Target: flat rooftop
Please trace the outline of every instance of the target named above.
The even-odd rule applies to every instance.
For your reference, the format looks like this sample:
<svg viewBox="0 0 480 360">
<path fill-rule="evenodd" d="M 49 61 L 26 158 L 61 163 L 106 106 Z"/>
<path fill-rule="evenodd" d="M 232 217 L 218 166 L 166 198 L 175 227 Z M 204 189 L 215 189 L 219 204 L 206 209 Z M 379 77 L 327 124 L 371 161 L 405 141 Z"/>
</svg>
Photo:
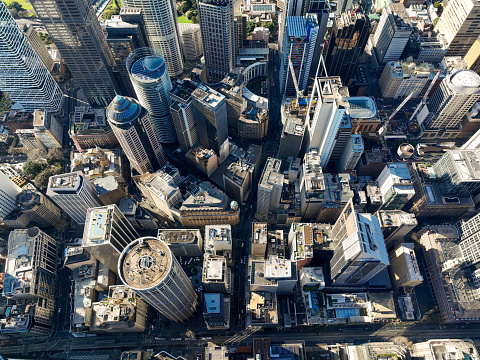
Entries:
<svg viewBox="0 0 480 360">
<path fill-rule="evenodd" d="M 168 244 L 192 244 L 198 241 L 199 237 L 199 230 L 177 229 L 159 229 L 157 237 L 161 240 Z"/>
</svg>

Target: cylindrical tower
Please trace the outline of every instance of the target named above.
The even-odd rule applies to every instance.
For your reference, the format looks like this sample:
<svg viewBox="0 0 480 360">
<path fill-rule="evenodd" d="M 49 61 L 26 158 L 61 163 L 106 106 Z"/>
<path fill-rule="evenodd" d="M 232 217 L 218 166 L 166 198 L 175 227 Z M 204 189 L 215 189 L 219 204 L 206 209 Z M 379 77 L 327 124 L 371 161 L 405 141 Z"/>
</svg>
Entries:
<svg viewBox="0 0 480 360">
<path fill-rule="evenodd" d="M 191 317 L 195 312 L 197 304 L 197 296 L 189 279 L 165 242 L 153 237 L 142 237 L 132 242 L 125 248 L 120 256 L 118 266 L 118 273 L 122 282 L 133 290 L 148 303 L 170 320 L 182 322 Z"/>
<path fill-rule="evenodd" d="M 130 54 L 127 59 L 126 64 L 127 69 L 136 94 L 142 106 L 146 108 L 152 119 L 157 134 L 161 143 L 175 143 L 177 139 L 176 133 L 170 110 L 171 101 L 170 92 L 172 85 L 163 55 L 159 52 L 150 48 L 139 48 Z"/>
<path fill-rule="evenodd" d="M 158 170 L 167 162 L 161 145 L 154 128 L 152 120 L 147 111 L 134 99 L 117 95 L 107 108 L 107 118 L 112 129 L 127 157 L 132 167 L 141 174 Z"/>
</svg>

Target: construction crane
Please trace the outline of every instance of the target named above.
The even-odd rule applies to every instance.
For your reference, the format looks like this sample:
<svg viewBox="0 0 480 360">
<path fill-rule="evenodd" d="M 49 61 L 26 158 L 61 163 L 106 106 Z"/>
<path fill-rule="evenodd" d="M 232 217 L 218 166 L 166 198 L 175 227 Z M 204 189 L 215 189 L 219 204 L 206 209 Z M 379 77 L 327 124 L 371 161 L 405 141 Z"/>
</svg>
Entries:
<svg viewBox="0 0 480 360">
<path fill-rule="evenodd" d="M 428 98 L 428 94 L 429 94 L 431 90 L 438 78 L 440 74 L 440 69 L 436 74 L 434 78 L 431 82 L 429 86 L 422 99 L 409 119 L 409 122 L 411 122 L 421 108 L 425 105 Z"/>
<path fill-rule="evenodd" d="M 385 132 L 387 131 L 390 120 L 395 116 L 398 112 L 410 99 L 415 93 L 415 90 L 409 93 L 409 94 L 392 113 L 387 119 L 384 124 L 379 130 L 379 134 L 381 135 Z"/>
<path fill-rule="evenodd" d="M 299 97 L 303 96 L 303 93 L 299 91 L 298 83 L 296 78 L 296 74 L 290 56 L 288 56 L 289 66 L 292 78 L 296 92 L 297 100 L 297 102 Z"/>
</svg>

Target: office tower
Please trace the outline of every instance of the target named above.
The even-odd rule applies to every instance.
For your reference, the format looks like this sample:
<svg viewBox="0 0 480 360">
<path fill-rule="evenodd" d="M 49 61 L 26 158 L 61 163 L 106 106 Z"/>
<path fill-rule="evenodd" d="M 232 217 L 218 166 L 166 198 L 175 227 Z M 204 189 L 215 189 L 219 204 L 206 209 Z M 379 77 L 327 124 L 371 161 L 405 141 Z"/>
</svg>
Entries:
<svg viewBox="0 0 480 360">
<path fill-rule="evenodd" d="M 192 93 L 197 87 L 197 83 L 187 80 L 178 80 L 173 83 L 173 87 L 170 92 L 172 103 L 170 110 L 180 146 L 183 152 L 185 153 L 199 141 L 197 121 L 195 118 L 195 109 L 193 103 L 193 98 Z"/>
<path fill-rule="evenodd" d="M 175 256 L 185 256 L 189 257 L 193 256 L 198 257 L 203 256 L 203 239 L 199 229 L 158 229 L 158 233 L 157 238 L 165 242 L 169 247 L 172 252 Z"/>
<path fill-rule="evenodd" d="M 319 212 L 321 207 L 324 202 L 325 185 L 323 172 L 320 163 L 320 155 L 314 150 L 313 150 L 305 154 L 303 161 L 302 170 L 300 177 L 301 214 L 303 219 L 315 219 Z"/>
<path fill-rule="evenodd" d="M 305 120 L 304 116 L 300 115 L 295 111 L 289 111 L 285 108 L 286 111 L 283 111 L 282 115 L 286 118 L 281 135 L 278 153 L 277 154 L 277 158 L 285 160 L 290 157 L 298 157 L 301 151 L 305 133 Z M 287 108 L 291 106 L 286 105 Z"/>
<path fill-rule="evenodd" d="M 59 111 L 63 103 L 63 93 L 51 75 L 32 45 L 17 24 L 11 15 L 5 4 L 0 4 L 0 17 L 2 24 L 0 31 L 0 90 L 6 92 L 13 101 L 19 103 L 25 111 L 32 112 L 36 109 L 43 108 L 53 111 Z"/>
<path fill-rule="evenodd" d="M 265 258 L 267 247 L 267 224 L 263 223 L 253 222 L 252 225 L 251 251 L 251 256 L 258 256 L 261 258 Z"/>
<path fill-rule="evenodd" d="M 463 220 L 458 222 L 456 226 L 460 235 L 460 247 L 464 260 L 472 264 L 478 263 L 480 260 L 480 217 L 478 214 L 467 220 Z"/>
<path fill-rule="evenodd" d="M 199 18 L 207 75 L 207 79 L 209 83 L 219 83 L 235 66 L 235 59 L 234 12 L 232 0 L 199 0 L 197 3 Z"/>
<path fill-rule="evenodd" d="M 444 78 L 430 99 L 426 108 L 424 107 L 416 119 L 424 130 L 423 138 L 455 138 L 460 132 L 463 119 L 468 112 L 480 98 L 480 76 L 471 70 L 463 69 L 452 73 Z"/>
<path fill-rule="evenodd" d="M 244 43 L 247 37 L 246 22 L 247 24 L 247 15 L 241 14 L 237 14 L 234 18 L 235 32 L 234 30 L 235 42 L 235 55 L 237 59 L 238 57 L 239 49 L 244 47 Z"/>
<path fill-rule="evenodd" d="M 88 180 L 84 176 L 77 173 L 67 173 L 65 174 L 51 176 L 49 180 L 46 194 L 66 213 L 78 224 L 81 225 L 85 224 L 86 215 L 89 208 L 98 207 L 102 205 L 96 194 L 95 190 Z"/>
<path fill-rule="evenodd" d="M 123 7 L 120 11 L 120 15 L 114 15 L 108 20 L 103 21 L 102 26 L 106 34 L 106 40 L 114 58 L 115 64 L 115 68 L 114 75 L 118 84 L 121 95 L 135 97 L 135 93 L 129 77 L 128 71 L 125 65 L 127 57 L 136 49 L 148 46 L 147 39 L 144 30 L 142 15 L 142 10 L 135 8 L 127 8 Z"/>
<path fill-rule="evenodd" d="M 320 46 L 323 39 L 319 39 L 317 44 L 317 38 L 319 29 L 316 14 L 309 14 L 305 16 L 290 16 L 286 18 L 285 33 L 283 40 L 280 71 L 280 93 L 284 96 L 296 96 L 295 81 L 297 82 L 299 90 L 302 91 L 306 89 L 310 68 L 313 63 L 315 67 L 317 62 L 312 62 L 314 54 L 317 46 Z M 292 63 L 296 78 L 292 80 L 292 76 L 289 64 L 289 58 Z"/>
<path fill-rule="evenodd" d="M 377 180 L 382 196 L 383 200 L 382 210 L 401 210 L 412 197 L 414 196 L 415 192 L 407 163 L 388 163 L 378 177 Z"/>
<path fill-rule="evenodd" d="M 418 41 L 419 45 L 419 51 L 416 60 L 435 64 L 442 62 L 443 58 L 447 55 L 448 49 L 448 44 L 443 34 L 438 34 L 434 32 L 431 36 L 420 36 Z"/>
<path fill-rule="evenodd" d="M 412 99 L 421 98 L 440 69 L 431 64 L 413 61 L 411 57 L 406 60 L 388 62 L 385 66 L 378 83 L 381 90 L 382 98 L 404 98 L 413 92 Z M 436 81 L 440 82 L 441 78 Z"/>
<path fill-rule="evenodd" d="M 480 72 L 480 35 L 474 42 L 469 49 L 464 58 L 467 64 L 467 68 L 478 73 Z"/>
<path fill-rule="evenodd" d="M 202 39 L 201 36 L 200 25 L 197 24 L 179 23 L 179 30 L 181 37 L 181 41 L 183 49 L 183 54 L 186 61 L 194 61 L 198 59 L 203 53 Z"/>
<path fill-rule="evenodd" d="M 252 188 L 252 181 L 254 166 L 243 161 L 239 160 L 239 161 L 231 163 L 226 170 L 223 175 L 223 182 L 225 191 L 228 196 L 232 198 L 240 204 L 244 204 L 249 195 Z"/>
<path fill-rule="evenodd" d="M 321 78 L 319 77 L 315 79 L 310 98 L 309 108 L 307 113 L 306 120 L 308 135 L 305 140 L 307 141 L 306 149 L 317 149 L 321 159 L 320 167 L 325 168 L 329 161 L 335 145 L 338 133 L 348 105 L 347 100 L 349 96 L 347 87 L 342 87 L 342 83 L 340 77 L 333 77 Z"/>
<path fill-rule="evenodd" d="M 232 274 L 229 267 L 227 265 L 227 259 L 223 256 L 209 255 L 205 255 L 203 263 L 202 280 L 202 286 L 205 292 L 210 293 L 218 293 L 227 294 L 231 293 Z"/>
<path fill-rule="evenodd" d="M 171 321 L 182 322 L 193 316 L 198 303 L 198 299 L 190 280 L 169 248 L 164 242 L 153 237 L 143 237 L 132 242 L 123 250 L 118 263 L 118 273 L 122 282 L 134 291 L 150 305 Z"/>
<path fill-rule="evenodd" d="M 354 170 L 364 150 L 364 145 L 363 140 L 361 135 L 355 134 L 350 136 L 339 162 L 337 162 L 337 171 L 342 172 L 352 170 Z"/>
<path fill-rule="evenodd" d="M 337 134 L 336 139 L 329 161 L 325 170 L 332 171 L 337 168 L 339 162 L 342 156 L 351 137 L 352 133 L 352 125 L 351 119 L 349 111 L 346 111 L 341 121 Z"/>
<path fill-rule="evenodd" d="M 175 2 L 166 0 L 126 0 L 123 4 L 125 7 L 142 9 L 145 30 L 150 47 L 164 56 L 167 69 L 170 76 L 180 76 L 183 72 L 183 61 L 180 43 L 180 37 L 178 31 L 177 11 L 175 7 Z"/>
<path fill-rule="evenodd" d="M 25 35 L 29 41 L 33 48 L 44 64 L 49 71 L 52 71 L 55 63 L 52 57 L 48 52 L 46 47 L 41 40 L 38 34 L 34 29 L 32 25 L 24 24 L 22 30 Z"/>
<path fill-rule="evenodd" d="M 45 148 L 49 149 L 52 148 L 62 148 L 63 142 L 63 127 L 53 114 L 53 113 L 43 110 L 37 109 L 34 111 L 33 122 L 34 132 L 35 138 L 41 142 Z"/>
<path fill-rule="evenodd" d="M 116 273 L 118 269 L 118 263 L 119 257 L 125 247 L 139 237 L 136 231 L 116 205 L 110 205 L 106 206 L 98 207 L 88 209 L 86 216 L 85 224 L 82 242 L 82 247 L 86 249 L 91 255 L 112 271 Z"/>
<path fill-rule="evenodd" d="M 4 172 L 0 171 L 0 182 L 2 185 L 0 188 L 0 219 L 2 219 L 6 216 L 16 208 L 16 199 L 17 195 L 21 192 L 21 188 L 12 181 Z"/>
<path fill-rule="evenodd" d="M 448 191 L 457 195 L 468 195 L 475 194 L 480 187 L 480 150 L 447 150 L 437 162 L 433 166 L 436 175 L 442 182 L 446 186 Z"/>
<path fill-rule="evenodd" d="M 107 106 L 115 94 L 116 85 L 112 70 L 115 65 L 114 60 L 106 41 L 94 9 L 89 0 L 60 0 L 52 2 L 41 0 L 32 0 L 31 3 L 41 22 L 49 34 L 64 60 L 75 82 L 83 91 L 89 102 L 93 105 Z"/>
<path fill-rule="evenodd" d="M 3 291 L 3 295 L 10 299 L 16 300 L 18 305 L 16 306 L 18 315 L 12 317 L 11 322 L 8 327 L 2 325 L 0 329 L 2 334 L 13 333 L 20 335 L 38 335 L 49 336 L 52 330 L 55 313 L 56 285 L 58 246 L 54 239 L 36 227 L 26 229 L 18 229 L 11 232 L 8 239 L 8 253 L 5 262 L 5 277 Z M 29 310 L 18 302 L 28 303 Z"/>
<path fill-rule="evenodd" d="M 345 207 L 332 229 L 332 237 L 336 244 L 333 258 L 330 262 L 333 286 L 359 286 L 365 284 L 381 271 L 390 265 L 384 240 L 378 219 L 374 216 L 368 213 L 358 213 L 354 208 L 353 202 L 351 199 Z"/>
<path fill-rule="evenodd" d="M 195 109 L 195 115 L 197 122 L 200 143 L 208 149 L 212 149 L 218 154 L 220 164 L 228 157 L 229 153 L 228 126 L 226 103 L 225 96 L 214 90 L 202 84 L 197 87 L 192 93 L 194 101 L 193 102 Z"/>
<path fill-rule="evenodd" d="M 413 31 L 413 27 L 403 4 L 397 3 L 399 4 L 389 4 L 382 10 L 382 14 L 374 35 L 373 41 L 375 48 L 376 57 L 379 64 L 385 64 L 386 62 L 399 60 L 410 37 Z"/>
<path fill-rule="evenodd" d="M 371 25 L 368 17 L 359 11 L 352 13 L 348 11 L 338 16 L 336 16 L 333 25 L 331 36 L 326 50 L 325 63 L 328 76 L 340 76 L 344 85 L 350 85 L 351 80 L 356 73 L 358 60 L 363 53 L 369 37 L 371 29 Z"/>
<path fill-rule="evenodd" d="M 135 169 L 140 175 L 150 171 L 154 171 L 165 165 L 166 159 L 162 147 L 157 138 L 151 117 L 147 111 L 134 99 L 117 95 L 107 108 L 107 119 L 115 134 L 133 169 Z"/>
<path fill-rule="evenodd" d="M 390 272 L 394 289 L 401 287 L 415 287 L 423 282 L 423 277 L 420 272 L 414 250 L 414 243 L 403 243 L 398 246 L 389 254 L 390 265 Z"/>
<path fill-rule="evenodd" d="M 257 213 L 263 215 L 268 215 L 269 212 L 276 211 L 280 202 L 284 180 L 284 175 L 280 171 L 282 161 L 274 158 L 268 158 L 263 171 L 258 185 L 257 204 Z"/>
<path fill-rule="evenodd" d="M 379 210 L 375 215 L 379 221 L 388 251 L 390 250 L 395 246 L 405 241 L 405 237 L 418 225 L 418 223 L 414 214 L 409 213 L 399 210 Z"/>
<path fill-rule="evenodd" d="M 465 56 L 478 37 L 480 14 L 480 4 L 472 0 L 454 0 L 448 2 L 444 8 L 438 22 L 435 27 L 435 31 L 444 35 L 449 47 L 448 56 Z"/>
<path fill-rule="evenodd" d="M 30 217 L 30 219 L 40 226 L 43 227 L 53 226 L 57 227 L 62 225 L 61 218 L 61 211 L 56 205 L 31 184 L 27 184 L 22 188 L 22 192 L 17 195 L 16 200 L 16 207 L 23 213 Z"/>
<path fill-rule="evenodd" d="M 154 128 L 161 143 L 174 143 L 177 139 L 175 129 L 170 111 L 171 99 L 169 93 L 172 87 L 168 71 L 165 64 L 165 60 L 162 54 L 155 50 L 148 48 L 140 48 L 131 53 L 127 59 L 126 66 L 137 97 L 140 103 L 148 112 L 153 122 Z"/>
</svg>

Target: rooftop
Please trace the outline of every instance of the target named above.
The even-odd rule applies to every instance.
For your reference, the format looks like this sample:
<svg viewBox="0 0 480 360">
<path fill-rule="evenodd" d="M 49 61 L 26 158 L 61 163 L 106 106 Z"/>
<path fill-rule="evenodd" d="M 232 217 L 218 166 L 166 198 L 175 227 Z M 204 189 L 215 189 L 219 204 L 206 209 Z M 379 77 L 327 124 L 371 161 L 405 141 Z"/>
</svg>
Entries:
<svg viewBox="0 0 480 360">
<path fill-rule="evenodd" d="M 375 103 L 373 99 L 369 97 L 349 97 L 348 101 L 349 105 L 349 114 L 351 118 L 362 119 L 367 119 L 372 118 L 376 116 L 376 107 Z"/>
<path fill-rule="evenodd" d="M 159 229 L 157 237 L 168 245 L 171 244 L 191 244 L 197 242 L 199 238 L 199 230 L 179 229 Z"/>
<path fill-rule="evenodd" d="M 204 106 L 214 111 L 225 101 L 225 96 L 209 87 L 203 84 L 201 84 L 193 91 L 192 95 Z"/>
<path fill-rule="evenodd" d="M 124 283 L 134 289 L 142 290 L 158 286 L 169 272 L 172 265 L 172 253 L 166 244 L 162 241 L 152 237 L 143 237 L 132 242 L 124 249 L 120 257 L 119 264 L 119 275 Z"/>
<path fill-rule="evenodd" d="M 266 244 L 267 242 L 267 224 L 265 223 L 260 223 L 254 222 L 253 224 L 252 222 L 253 230 L 253 235 L 252 242 L 255 243 L 262 244 Z"/>
</svg>

